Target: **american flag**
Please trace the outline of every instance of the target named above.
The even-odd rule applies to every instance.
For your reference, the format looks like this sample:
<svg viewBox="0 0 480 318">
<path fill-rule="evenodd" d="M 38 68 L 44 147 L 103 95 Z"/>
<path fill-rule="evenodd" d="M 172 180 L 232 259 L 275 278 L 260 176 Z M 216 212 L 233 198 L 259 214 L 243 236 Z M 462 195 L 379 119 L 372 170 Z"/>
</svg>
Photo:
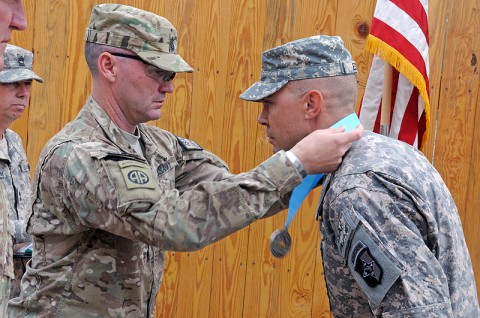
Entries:
<svg viewBox="0 0 480 318">
<path fill-rule="evenodd" d="M 380 116 L 382 100 L 382 90 L 384 79 L 384 66 L 386 62 L 394 67 L 391 82 L 391 99 L 390 122 L 388 136 L 408 143 L 418 148 L 423 146 L 428 136 L 430 122 L 429 117 L 430 110 L 429 91 L 429 43 L 427 14 L 428 10 L 428 0 L 378 0 L 371 25 L 370 33 L 367 39 L 367 50 L 374 54 L 373 60 L 359 112 L 359 119 L 367 130 L 380 131 Z"/>
</svg>

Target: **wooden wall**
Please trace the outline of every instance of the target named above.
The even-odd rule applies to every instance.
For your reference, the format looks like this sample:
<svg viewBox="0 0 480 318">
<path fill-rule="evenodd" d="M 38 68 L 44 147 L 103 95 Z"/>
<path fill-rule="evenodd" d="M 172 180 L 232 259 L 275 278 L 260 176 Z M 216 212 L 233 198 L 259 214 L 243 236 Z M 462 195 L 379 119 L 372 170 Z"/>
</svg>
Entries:
<svg viewBox="0 0 480 318">
<path fill-rule="evenodd" d="M 363 91 L 371 58 L 363 49 L 376 0 L 131 0 L 118 2 L 162 14 L 177 27 L 179 35 L 179 52 L 195 69 L 194 74 L 179 74 L 175 80 L 175 93 L 168 97 L 161 119 L 154 124 L 194 140 L 224 158 L 234 172 L 242 172 L 257 165 L 271 154 L 271 148 L 265 137 L 265 130 L 255 123 L 261 110 L 258 105 L 241 101 L 237 96 L 259 77 L 261 52 L 272 47 L 299 38 L 316 34 L 341 35 L 359 65 L 359 91 Z M 269 254 L 268 242 L 270 233 L 284 224 L 286 213 L 263 220 L 216 244 L 194 253 L 170 253 L 158 301 L 157 317 L 330 317 L 319 250 L 319 232 L 314 217 L 319 192 L 310 195 L 292 223 L 293 247 L 287 258 L 277 260 Z M 480 203 L 480 145 L 479 70 L 477 65 L 480 52 L 480 2 L 476 0 L 436 0 L 429 3 L 432 124 L 431 137 L 425 152 L 446 181 L 458 205 L 480 288 L 480 219 L 478 215 Z M 29 27 L 26 32 L 15 32 L 12 43 L 32 50 L 35 54 L 34 70 L 46 80 L 44 84 L 34 84 L 30 108 L 12 127 L 22 135 L 32 169 L 46 141 L 76 115 L 89 94 L 91 82 L 83 56 L 83 35 L 95 0 L 24 0 Z"/>
</svg>

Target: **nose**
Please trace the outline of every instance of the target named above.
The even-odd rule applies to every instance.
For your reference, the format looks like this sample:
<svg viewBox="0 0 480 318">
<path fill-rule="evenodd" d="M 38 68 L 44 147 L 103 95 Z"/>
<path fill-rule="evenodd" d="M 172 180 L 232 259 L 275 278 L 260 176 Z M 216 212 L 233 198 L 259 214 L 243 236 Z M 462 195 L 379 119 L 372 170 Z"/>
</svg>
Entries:
<svg viewBox="0 0 480 318">
<path fill-rule="evenodd" d="M 12 5 L 12 19 L 10 25 L 11 28 L 18 30 L 25 30 L 27 27 L 27 23 L 25 15 L 24 8 L 22 2 L 22 0 L 18 0 L 13 4 Z"/>
<path fill-rule="evenodd" d="M 258 118 L 257 122 L 261 125 L 267 126 L 268 122 L 267 117 L 268 119 L 266 108 L 264 107 L 259 117 Z"/>
<path fill-rule="evenodd" d="M 159 87 L 159 91 L 163 93 L 173 93 L 174 89 L 173 79 L 169 81 L 161 83 Z"/>
<path fill-rule="evenodd" d="M 28 84 L 25 82 L 19 82 L 16 88 L 16 93 L 17 97 L 22 98 L 28 98 L 29 94 L 30 94 L 31 88 L 30 83 Z"/>
</svg>

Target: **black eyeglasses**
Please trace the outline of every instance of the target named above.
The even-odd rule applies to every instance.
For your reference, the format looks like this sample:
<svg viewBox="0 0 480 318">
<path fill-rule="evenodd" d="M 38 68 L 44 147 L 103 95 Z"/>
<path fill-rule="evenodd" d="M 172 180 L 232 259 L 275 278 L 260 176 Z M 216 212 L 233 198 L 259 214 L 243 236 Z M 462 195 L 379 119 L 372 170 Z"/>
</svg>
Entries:
<svg viewBox="0 0 480 318">
<path fill-rule="evenodd" d="M 141 61 L 142 62 L 147 65 L 146 70 L 146 75 L 157 80 L 158 81 L 164 82 L 168 82 L 173 80 L 176 74 L 175 72 L 167 71 L 159 68 L 146 62 L 137 55 L 132 55 L 120 53 L 118 53 L 106 52 L 114 56 L 127 58 Z"/>
</svg>

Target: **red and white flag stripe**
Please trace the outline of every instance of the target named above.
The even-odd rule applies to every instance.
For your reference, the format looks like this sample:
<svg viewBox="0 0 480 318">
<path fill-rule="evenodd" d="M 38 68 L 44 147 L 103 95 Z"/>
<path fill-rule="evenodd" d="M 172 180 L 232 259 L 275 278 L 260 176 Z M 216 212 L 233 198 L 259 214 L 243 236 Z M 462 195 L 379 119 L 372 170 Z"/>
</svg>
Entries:
<svg viewBox="0 0 480 318">
<path fill-rule="evenodd" d="M 359 113 L 360 119 L 365 128 L 376 132 L 380 131 L 380 115 L 384 75 L 383 70 L 385 63 L 391 64 L 394 69 L 392 79 L 392 92 L 389 136 L 406 142 L 419 148 L 424 144 L 428 134 L 430 105 L 429 96 L 429 58 L 428 21 L 427 17 L 428 7 L 428 0 L 378 0 L 367 41 L 367 49 L 375 55 L 373 59 Z"/>
</svg>

